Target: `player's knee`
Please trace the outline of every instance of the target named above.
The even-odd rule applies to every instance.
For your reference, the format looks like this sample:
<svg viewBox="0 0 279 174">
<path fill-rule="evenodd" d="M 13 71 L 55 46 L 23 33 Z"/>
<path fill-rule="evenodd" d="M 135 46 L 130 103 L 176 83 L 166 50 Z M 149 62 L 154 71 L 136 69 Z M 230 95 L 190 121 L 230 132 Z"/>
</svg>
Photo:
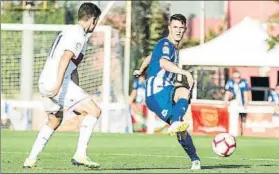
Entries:
<svg viewBox="0 0 279 174">
<path fill-rule="evenodd" d="M 92 114 L 98 118 L 100 117 L 101 113 L 101 109 L 98 107 L 94 107 L 96 108 L 92 111 L 95 112 Z"/>
<path fill-rule="evenodd" d="M 101 114 L 101 109 L 95 104 L 93 100 L 89 99 L 90 100 L 86 100 L 80 103 L 77 108 L 77 111 L 82 112 L 88 113 L 87 114 L 98 118 Z"/>
<path fill-rule="evenodd" d="M 89 115 L 99 118 L 101 114 L 101 110 L 94 102 L 93 105 L 91 101 L 88 106 L 89 106 L 87 110 L 86 111 Z"/>
<path fill-rule="evenodd" d="M 62 122 L 63 117 L 63 113 L 64 112 L 60 111 L 55 114 L 49 114 L 48 117 L 49 121 L 48 119 L 48 126 L 55 130 L 59 127 Z"/>
<path fill-rule="evenodd" d="M 177 88 L 175 91 L 175 97 L 174 98 L 175 102 L 179 100 L 180 98 L 184 98 L 188 99 L 189 97 L 190 92 L 187 88 L 183 87 L 179 87 L 181 88 Z"/>
</svg>

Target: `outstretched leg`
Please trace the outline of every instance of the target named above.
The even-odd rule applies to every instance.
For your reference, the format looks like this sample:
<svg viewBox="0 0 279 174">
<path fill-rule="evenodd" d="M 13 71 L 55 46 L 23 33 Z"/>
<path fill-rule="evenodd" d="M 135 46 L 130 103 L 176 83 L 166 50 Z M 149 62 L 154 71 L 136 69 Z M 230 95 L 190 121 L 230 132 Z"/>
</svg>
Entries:
<svg viewBox="0 0 279 174">
<path fill-rule="evenodd" d="M 35 167 L 38 155 L 44 148 L 54 132 L 59 126 L 61 124 L 63 116 L 63 112 L 61 111 L 60 111 L 55 114 L 50 114 L 48 115 L 49 119 L 48 123 L 42 127 L 32 147 L 32 149 L 30 153 L 28 158 L 26 159 L 24 164 L 23 167 L 26 168 L 30 168 Z"/>
<path fill-rule="evenodd" d="M 176 89 L 174 97 L 174 100 L 176 103 L 173 108 L 172 115 L 172 119 L 171 117 L 170 123 L 178 123 L 183 124 L 183 117 L 185 114 L 188 108 L 189 103 L 188 105 L 189 95 L 190 91 L 184 87 L 181 87 Z M 178 141 L 190 158 L 192 162 L 192 166 L 191 169 L 200 169 L 200 160 L 197 154 L 196 153 L 196 149 L 194 145 L 191 137 L 187 130 L 180 130 L 182 131 L 177 131 L 176 133 Z"/>
<path fill-rule="evenodd" d="M 101 166 L 97 163 L 92 161 L 87 157 L 87 148 L 91 135 L 100 115 L 101 115 L 101 111 L 99 107 L 94 103 L 92 99 L 88 98 L 88 99 L 83 100 L 79 103 L 75 109 L 77 111 L 84 114 L 84 118 L 81 124 L 78 142 L 76 151 L 71 161 L 73 165 L 83 165 L 92 168 L 100 167 Z"/>
</svg>

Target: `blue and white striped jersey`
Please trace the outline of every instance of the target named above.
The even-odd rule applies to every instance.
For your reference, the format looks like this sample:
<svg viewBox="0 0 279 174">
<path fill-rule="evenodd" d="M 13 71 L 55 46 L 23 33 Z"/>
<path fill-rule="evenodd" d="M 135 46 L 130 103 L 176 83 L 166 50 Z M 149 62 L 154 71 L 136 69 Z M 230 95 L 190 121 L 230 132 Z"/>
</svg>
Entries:
<svg viewBox="0 0 279 174">
<path fill-rule="evenodd" d="M 166 59 L 177 65 L 179 60 L 178 55 L 178 51 L 175 47 L 175 45 L 166 38 L 163 38 L 156 44 L 153 50 L 151 60 L 150 60 L 148 72 L 147 77 L 147 97 L 157 93 L 161 91 L 163 87 L 170 85 L 174 85 L 175 80 L 176 78 L 176 74 L 174 73 L 169 72 L 165 70 L 160 67 L 160 59 Z"/>
</svg>

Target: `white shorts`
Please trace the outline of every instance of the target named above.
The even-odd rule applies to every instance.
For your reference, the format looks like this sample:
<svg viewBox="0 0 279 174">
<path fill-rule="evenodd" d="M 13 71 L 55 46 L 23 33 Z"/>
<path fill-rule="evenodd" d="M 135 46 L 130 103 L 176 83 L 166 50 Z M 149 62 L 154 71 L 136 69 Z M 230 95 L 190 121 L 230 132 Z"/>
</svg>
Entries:
<svg viewBox="0 0 279 174">
<path fill-rule="evenodd" d="M 58 93 L 54 98 L 50 98 L 48 97 L 49 93 L 47 86 L 48 85 L 42 82 L 39 82 L 39 90 L 42 95 L 45 111 L 48 113 L 55 113 L 64 109 L 70 109 L 72 110 L 74 106 L 82 100 L 86 98 L 90 98 L 90 96 L 85 92 L 71 80 L 69 79 L 64 79 L 62 86 Z"/>
</svg>

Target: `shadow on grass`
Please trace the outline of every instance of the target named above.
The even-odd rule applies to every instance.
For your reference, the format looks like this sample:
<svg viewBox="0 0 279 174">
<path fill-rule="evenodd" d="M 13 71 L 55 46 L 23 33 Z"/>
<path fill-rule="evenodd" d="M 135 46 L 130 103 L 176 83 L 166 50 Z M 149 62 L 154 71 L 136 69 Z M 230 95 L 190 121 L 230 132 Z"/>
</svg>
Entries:
<svg viewBox="0 0 279 174">
<path fill-rule="evenodd" d="M 84 169 L 86 171 L 114 171 L 112 170 L 119 171 L 129 171 L 146 170 L 174 170 L 172 169 L 181 170 L 190 170 L 190 166 L 188 167 L 149 167 L 143 168 L 145 167 L 141 167 L 119 168 L 101 168 L 103 167 L 96 169 L 90 169 L 83 166 L 82 165 L 82 169 Z M 251 165 L 216 165 L 212 166 L 202 166 L 202 170 L 207 169 L 229 169 L 246 168 L 251 168 Z M 276 165 L 266 164 L 264 164 L 262 165 L 259 166 L 274 166 Z M 61 169 L 64 170 L 66 169 Z"/>
<path fill-rule="evenodd" d="M 173 169 L 181 169 L 186 170 L 191 168 L 187 167 L 180 167 L 182 168 L 176 167 L 148 167 L 144 168 L 140 167 L 139 168 L 135 167 L 136 168 L 102 168 L 104 169 L 101 168 L 100 170 L 154 170 L 158 169 L 156 170 L 166 169 L 164 170 Z M 224 168 L 222 169 L 237 168 L 251 168 L 250 165 L 216 165 L 214 166 L 202 166 L 202 169 L 217 169 Z"/>
<path fill-rule="evenodd" d="M 238 168 L 251 168 L 251 165 L 215 165 L 213 166 L 202 166 L 202 169 L 223 169 Z"/>
<path fill-rule="evenodd" d="M 101 168 L 98 170 L 156 170 L 156 169 L 158 170 L 163 169 L 167 170 L 168 169 L 190 169 L 188 168 L 171 167 L 145 167 L 147 168 L 139 167 L 138 168 L 136 167 L 132 168 Z"/>
</svg>

